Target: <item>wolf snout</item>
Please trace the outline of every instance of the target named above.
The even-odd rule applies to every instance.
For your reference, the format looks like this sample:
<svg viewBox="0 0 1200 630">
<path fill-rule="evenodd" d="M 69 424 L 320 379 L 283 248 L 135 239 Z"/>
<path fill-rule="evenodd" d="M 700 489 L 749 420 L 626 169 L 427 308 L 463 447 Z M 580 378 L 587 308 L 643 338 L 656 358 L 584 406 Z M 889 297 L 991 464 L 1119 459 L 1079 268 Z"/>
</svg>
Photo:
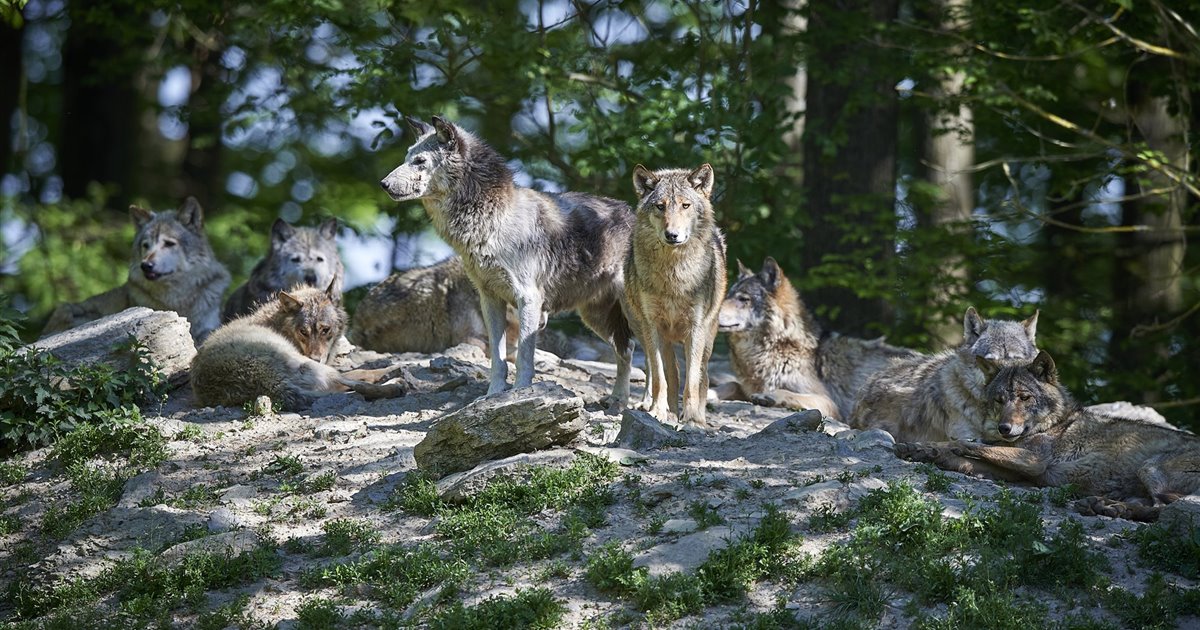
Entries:
<svg viewBox="0 0 1200 630">
<path fill-rule="evenodd" d="M 676 245 L 682 244 L 688 239 L 687 235 L 676 231 L 668 230 L 663 233 L 664 240 L 667 244 Z"/>
<path fill-rule="evenodd" d="M 156 280 L 161 274 L 155 270 L 155 264 L 151 261 L 143 261 L 140 265 L 144 277 L 149 280 Z"/>
<path fill-rule="evenodd" d="M 1011 423 L 1003 423 L 998 426 L 998 431 L 1003 438 L 1010 440 L 1012 440 L 1017 438 L 1024 434 L 1027 425 L 1015 425 Z"/>
<path fill-rule="evenodd" d="M 315 286 L 317 282 L 317 274 L 313 271 L 306 271 L 304 275 L 304 279 L 305 283 L 311 286 Z"/>
</svg>

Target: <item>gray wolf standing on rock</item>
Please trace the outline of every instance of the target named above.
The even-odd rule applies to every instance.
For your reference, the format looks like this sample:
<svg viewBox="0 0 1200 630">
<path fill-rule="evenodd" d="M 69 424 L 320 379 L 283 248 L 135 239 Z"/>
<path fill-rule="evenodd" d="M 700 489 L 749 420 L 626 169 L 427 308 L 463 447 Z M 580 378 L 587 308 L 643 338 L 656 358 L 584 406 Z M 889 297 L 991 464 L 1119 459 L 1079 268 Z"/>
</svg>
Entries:
<svg viewBox="0 0 1200 630">
<path fill-rule="evenodd" d="M 918 352 L 885 344 L 882 339 L 865 340 L 833 334 L 824 335 L 792 284 L 772 257 L 767 257 L 760 272 L 754 274 L 738 261 L 738 276 L 720 307 L 719 326 L 729 336 L 730 362 L 738 382 L 722 385 L 717 394 L 724 399 L 748 399 L 758 404 L 799 409 L 814 408 L 831 417 L 840 419 L 849 417 L 858 394 L 873 375 L 897 362 L 922 357 Z"/>
<path fill-rule="evenodd" d="M 130 215 L 137 229 L 132 248 L 128 279 L 125 284 L 81 302 L 58 305 L 42 332 L 43 337 L 136 306 L 165 311 L 174 311 L 188 320 L 192 337 L 198 343 L 220 325 L 220 299 L 230 283 L 230 275 L 224 266 L 215 259 L 203 228 L 203 210 L 195 197 L 188 197 L 178 210 L 155 213 L 137 206 L 130 206 Z"/>
<path fill-rule="evenodd" d="M 481 311 L 479 295 L 466 273 L 461 258 L 453 256 L 437 264 L 393 274 L 370 290 L 356 307 L 347 338 L 354 344 L 377 352 L 410 352 L 433 353 L 464 343 L 472 343 L 486 348 L 487 334 Z M 512 310 L 506 308 L 506 337 L 509 352 L 515 347 L 518 330 L 517 322 Z"/>
<path fill-rule="evenodd" d="M 344 268 L 338 253 L 336 238 L 338 222 L 332 218 L 325 221 L 318 227 L 294 227 L 281 219 L 276 219 L 271 228 L 268 254 L 256 264 L 248 280 L 231 294 L 222 311 L 222 321 L 226 322 L 252 312 L 257 305 L 272 299 L 282 290 L 301 285 L 316 287 L 331 287 L 340 302 L 343 285 Z"/>
<path fill-rule="evenodd" d="M 1021 322 L 996 320 L 989 322 L 980 317 L 974 308 L 969 307 L 964 317 L 964 341 L 957 349 L 898 362 L 875 376 L 866 386 L 851 415 L 850 426 L 861 429 L 878 428 L 889 431 L 898 442 L 961 440 L 989 441 L 1010 436 L 985 434 L 986 422 L 984 390 L 992 371 L 1007 364 L 1030 362 L 1037 352 L 1035 339 L 1038 313 Z"/>
<path fill-rule="evenodd" d="M 479 293 L 492 363 L 488 394 L 506 389 L 508 369 L 504 357 L 506 303 L 517 307 L 519 331 L 515 388 L 532 384 L 537 331 L 545 325 L 548 313 L 577 309 L 584 323 L 615 348 L 619 370 L 610 400 L 617 407 L 627 402 L 631 354 L 629 325 L 619 304 L 623 291 L 623 268 L 630 241 L 633 217 L 625 203 L 580 193 L 546 194 L 514 185 L 512 172 L 497 151 L 463 129 L 435 115 L 432 126 L 412 118 L 407 119 L 417 137 L 403 162 L 380 182 L 393 201 L 420 199 L 439 236 L 454 248 Z"/>
<path fill-rule="evenodd" d="M 640 164 L 635 167 L 633 181 L 638 200 L 631 248 L 624 269 L 627 315 L 646 354 L 648 411 L 660 420 L 679 412 L 679 376 L 673 344 L 682 343 L 685 365 L 682 424 L 705 427 L 705 409 L 708 386 L 708 363 L 717 330 L 717 314 L 725 289 L 725 240 L 715 222 L 711 200 L 714 181 L 713 169 L 707 163 L 694 170 L 671 169 L 652 172 Z"/>
<path fill-rule="evenodd" d="M 325 290 L 304 286 L 278 293 L 277 298 L 261 305 L 251 314 L 235 319 L 216 330 L 198 349 L 191 366 L 192 388 L 198 402 L 206 406 L 236 406 L 252 401 L 260 395 L 267 395 L 283 410 L 296 410 L 310 407 L 315 398 L 330 392 L 353 390 L 369 398 L 404 395 L 404 387 L 398 384 L 376 385 L 365 381 L 381 379 L 388 370 L 360 370 L 343 374 L 326 364 L 333 346 L 345 328 L 346 316 L 332 284 Z"/>
<path fill-rule="evenodd" d="M 932 462 L 945 469 L 1000 479 L 1028 481 L 1041 486 L 1061 486 L 1073 484 L 1089 496 L 1075 505 L 1084 513 L 1142 520 L 1155 520 L 1162 506 L 1200 490 L 1200 438 L 1160 424 L 1125 418 L 1097 415 L 1081 407 L 1059 383 L 1053 359 L 1043 350 L 1031 363 L 1001 368 L 986 389 L 990 423 L 1010 446 L 992 446 L 971 442 L 896 444 L 897 454 L 911 460 Z"/>
</svg>

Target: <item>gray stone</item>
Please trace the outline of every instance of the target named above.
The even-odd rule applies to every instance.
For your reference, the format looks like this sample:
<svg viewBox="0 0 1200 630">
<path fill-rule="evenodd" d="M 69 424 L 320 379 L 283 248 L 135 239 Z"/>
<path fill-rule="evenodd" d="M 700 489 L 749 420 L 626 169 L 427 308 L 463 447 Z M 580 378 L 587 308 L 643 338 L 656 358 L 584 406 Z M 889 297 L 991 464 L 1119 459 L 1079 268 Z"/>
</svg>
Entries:
<svg viewBox="0 0 1200 630">
<path fill-rule="evenodd" d="M 125 483 L 121 497 L 118 502 L 117 507 L 122 508 L 138 508 L 142 502 L 152 499 L 160 492 L 163 480 L 162 476 L 157 471 L 149 471 L 132 477 Z"/>
<path fill-rule="evenodd" d="M 470 469 L 482 462 L 499 459 L 566 443 L 575 438 L 585 426 L 583 399 L 556 383 L 543 382 L 527 387 L 484 397 L 460 409 L 445 415 L 433 424 L 422 441 L 413 448 L 413 456 L 419 468 L 442 475 Z"/>
<path fill-rule="evenodd" d="M 895 440 L 893 436 L 885 430 L 879 429 L 870 429 L 858 433 L 853 436 L 852 443 L 854 449 L 859 451 L 877 447 L 886 449 L 890 451 L 894 448 Z"/>
<path fill-rule="evenodd" d="M 670 445 L 678 445 L 686 442 L 685 434 L 665 425 L 646 412 L 632 409 L 627 409 L 622 412 L 621 427 L 616 439 L 618 445 L 633 449 L 654 450 Z"/>
<path fill-rule="evenodd" d="M 655 577 L 675 572 L 692 572 L 705 562 L 712 551 L 726 547 L 740 536 L 744 527 L 717 526 L 684 536 L 672 542 L 652 547 L 636 557 L 633 563 L 635 567 L 646 567 L 650 576 Z"/>
<path fill-rule="evenodd" d="M 1190 532 L 1196 529 L 1200 529 L 1200 495 L 1193 494 L 1182 497 L 1162 508 L 1159 519 L 1160 524 L 1168 528 L 1175 528 L 1185 532 Z"/>
<path fill-rule="evenodd" d="M 165 550 L 158 556 L 157 561 L 163 568 L 172 568 L 178 565 L 188 556 L 199 554 L 212 554 L 232 558 L 253 550 L 261 545 L 262 539 L 258 533 L 252 530 L 238 530 L 218 534 L 211 536 L 177 544 Z"/>
<path fill-rule="evenodd" d="M 259 395 L 254 401 L 251 412 L 251 415 L 259 417 L 268 417 L 274 414 L 273 404 L 271 398 L 265 395 Z"/>
<path fill-rule="evenodd" d="M 439 496 L 449 502 L 463 502 L 481 490 L 496 477 L 502 475 L 520 478 L 526 477 L 529 469 L 535 466 L 544 466 L 558 468 L 568 468 L 575 459 L 574 451 L 567 449 L 552 449 L 552 450 L 518 454 L 504 459 L 486 462 L 477 466 L 470 470 L 453 474 L 438 481 L 436 485 Z"/>
<path fill-rule="evenodd" d="M 617 366 L 612 363 L 579 359 L 563 359 L 562 366 L 584 372 L 590 374 L 601 374 L 610 379 L 616 378 Z M 630 382 L 645 382 L 646 379 L 644 371 L 636 367 L 632 367 L 630 374 Z"/>
<path fill-rule="evenodd" d="M 146 347 L 149 358 L 172 386 L 179 386 L 187 381 L 191 362 L 196 353 L 188 320 L 172 311 L 157 311 L 143 307 L 135 307 L 41 339 L 25 347 L 45 350 L 68 364 L 79 365 L 105 363 L 120 371 L 130 370 L 133 365 L 133 354 L 124 349 L 132 338 Z"/>
<path fill-rule="evenodd" d="M 360 418 L 351 420 L 338 420 L 321 423 L 314 430 L 314 437 L 321 440 L 339 443 L 345 443 L 357 438 L 366 437 L 369 432 L 366 422 Z"/>
<path fill-rule="evenodd" d="M 888 485 L 884 481 L 869 477 L 847 484 L 834 480 L 826 481 L 790 491 L 782 497 L 783 502 L 807 509 L 814 510 L 823 505 L 829 505 L 837 511 L 845 510 L 872 490 L 884 488 Z"/>
<path fill-rule="evenodd" d="M 847 425 L 833 418 L 825 418 L 820 427 L 820 431 L 830 436 L 835 437 L 844 436 L 849 432 L 854 430 Z"/>
<path fill-rule="evenodd" d="M 207 525 L 208 532 L 219 533 L 243 528 L 247 525 L 244 520 L 235 515 L 233 511 L 226 507 L 220 507 L 209 513 Z"/>
<path fill-rule="evenodd" d="M 671 534 L 687 534 L 697 530 L 699 524 L 694 520 L 687 517 L 682 519 L 668 519 L 662 526 L 661 532 Z"/>
<path fill-rule="evenodd" d="M 630 466 L 643 461 L 648 461 L 648 457 L 630 449 L 605 447 L 579 446 L 577 450 L 608 459 L 613 462 L 623 466 Z"/>
<path fill-rule="evenodd" d="M 258 490 L 255 486 L 247 485 L 235 485 L 228 488 L 222 493 L 221 500 L 222 503 L 237 505 L 241 503 L 246 503 L 258 497 Z"/>
<path fill-rule="evenodd" d="M 1138 405 L 1125 401 L 1117 401 L 1088 406 L 1086 410 L 1099 415 L 1115 418 L 1131 420 L 1177 428 L 1168 422 L 1165 417 L 1151 407 Z"/>
<path fill-rule="evenodd" d="M 754 435 L 756 436 L 767 437 L 773 437 L 785 434 L 816 430 L 821 426 L 822 416 L 821 411 L 814 409 L 808 409 L 776 420 Z"/>
</svg>

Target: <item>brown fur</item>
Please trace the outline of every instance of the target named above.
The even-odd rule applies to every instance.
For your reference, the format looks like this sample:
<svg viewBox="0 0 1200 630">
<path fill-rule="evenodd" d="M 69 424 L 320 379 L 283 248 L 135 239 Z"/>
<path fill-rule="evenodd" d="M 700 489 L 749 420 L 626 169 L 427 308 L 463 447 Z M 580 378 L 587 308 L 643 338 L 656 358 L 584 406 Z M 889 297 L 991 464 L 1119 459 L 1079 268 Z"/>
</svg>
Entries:
<svg viewBox="0 0 1200 630">
<path fill-rule="evenodd" d="M 266 256 L 255 265 L 247 281 L 235 289 L 226 302 L 222 314 L 223 322 L 251 313 L 256 306 L 272 299 L 282 290 L 301 284 L 322 288 L 331 285 L 334 294 L 340 301 L 343 286 L 344 268 L 338 253 L 336 219 L 328 219 L 316 227 L 295 227 L 280 219 L 276 219 L 271 228 L 269 249 Z"/>
<path fill-rule="evenodd" d="M 649 413 L 665 420 L 673 410 L 684 424 L 704 426 L 708 373 L 707 367 L 717 329 L 717 314 L 725 288 L 725 246 L 723 237 L 716 225 L 710 198 L 713 186 L 713 170 L 707 163 L 695 170 L 662 170 L 652 173 L 639 164 L 634 171 L 634 183 L 639 197 L 631 249 L 625 265 L 625 310 L 647 357 Z M 679 378 L 673 343 L 683 344 L 685 367 L 682 411 L 679 415 Z"/>
<path fill-rule="evenodd" d="M 1080 407 L 1059 383 L 1052 358 L 1043 351 L 1028 365 L 1002 368 L 986 389 L 991 403 L 991 423 L 1009 425 L 1023 429 L 1010 446 L 993 446 L 963 441 L 897 445 L 897 453 L 909 459 L 934 462 L 942 468 L 1002 479 L 1027 481 L 1042 486 L 1061 486 L 1072 484 L 1091 497 L 1076 504 L 1082 512 L 1153 521 L 1163 505 L 1200 490 L 1200 438 L 1159 424 L 1125 418 L 1098 415 Z"/>
</svg>

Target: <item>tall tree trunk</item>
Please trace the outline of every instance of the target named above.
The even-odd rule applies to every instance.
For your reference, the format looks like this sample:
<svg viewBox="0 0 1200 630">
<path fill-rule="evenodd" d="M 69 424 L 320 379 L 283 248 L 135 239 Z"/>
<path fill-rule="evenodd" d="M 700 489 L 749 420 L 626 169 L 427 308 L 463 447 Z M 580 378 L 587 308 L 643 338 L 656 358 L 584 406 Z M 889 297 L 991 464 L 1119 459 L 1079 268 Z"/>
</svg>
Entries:
<svg viewBox="0 0 1200 630">
<path fill-rule="evenodd" d="M 18 96 L 23 73 L 22 58 L 23 26 L 14 26 L 0 18 L 0 176 L 13 170 L 11 162 L 14 137 L 12 125 L 13 115 L 18 106 Z"/>
<path fill-rule="evenodd" d="M 136 32 L 145 17 L 140 9 L 123 3 L 110 3 L 99 0 L 73 0 L 67 4 L 71 23 L 63 49 L 62 122 L 58 156 L 65 196 L 73 198 L 85 196 L 91 183 L 96 182 L 114 188 L 108 206 L 123 209 L 136 192 L 134 177 L 138 144 L 140 99 L 136 82 L 138 67 L 136 51 L 144 50 L 145 35 L 121 35 L 108 26 L 94 23 L 88 17 L 92 11 L 102 12 Z"/>
<path fill-rule="evenodd" d="M 890 22 L 897 16 L 898 0 L 810 0 L 808 9 L 807 108 L 803 146 L 805 204 L 808 214 L 801 255 L 807 274 L 825 263 L 833 263 L 840 286 L 816 286 L 807 291 L 818 317 L 842 332 L 861 335 L 869 334 L 868 326 L 891 323 L 891 306 L 881 297 L 865 297 L 851 286 L 851 276 L 874 280 L 890 274 L 889 263 L 894 256 L 895 229 L 894 198 L 897 144 L 898 103 L 894 87 L 898 78 L 887 73 L 889 51 L 871 45 L 871 23 Z"/>
</svg>

